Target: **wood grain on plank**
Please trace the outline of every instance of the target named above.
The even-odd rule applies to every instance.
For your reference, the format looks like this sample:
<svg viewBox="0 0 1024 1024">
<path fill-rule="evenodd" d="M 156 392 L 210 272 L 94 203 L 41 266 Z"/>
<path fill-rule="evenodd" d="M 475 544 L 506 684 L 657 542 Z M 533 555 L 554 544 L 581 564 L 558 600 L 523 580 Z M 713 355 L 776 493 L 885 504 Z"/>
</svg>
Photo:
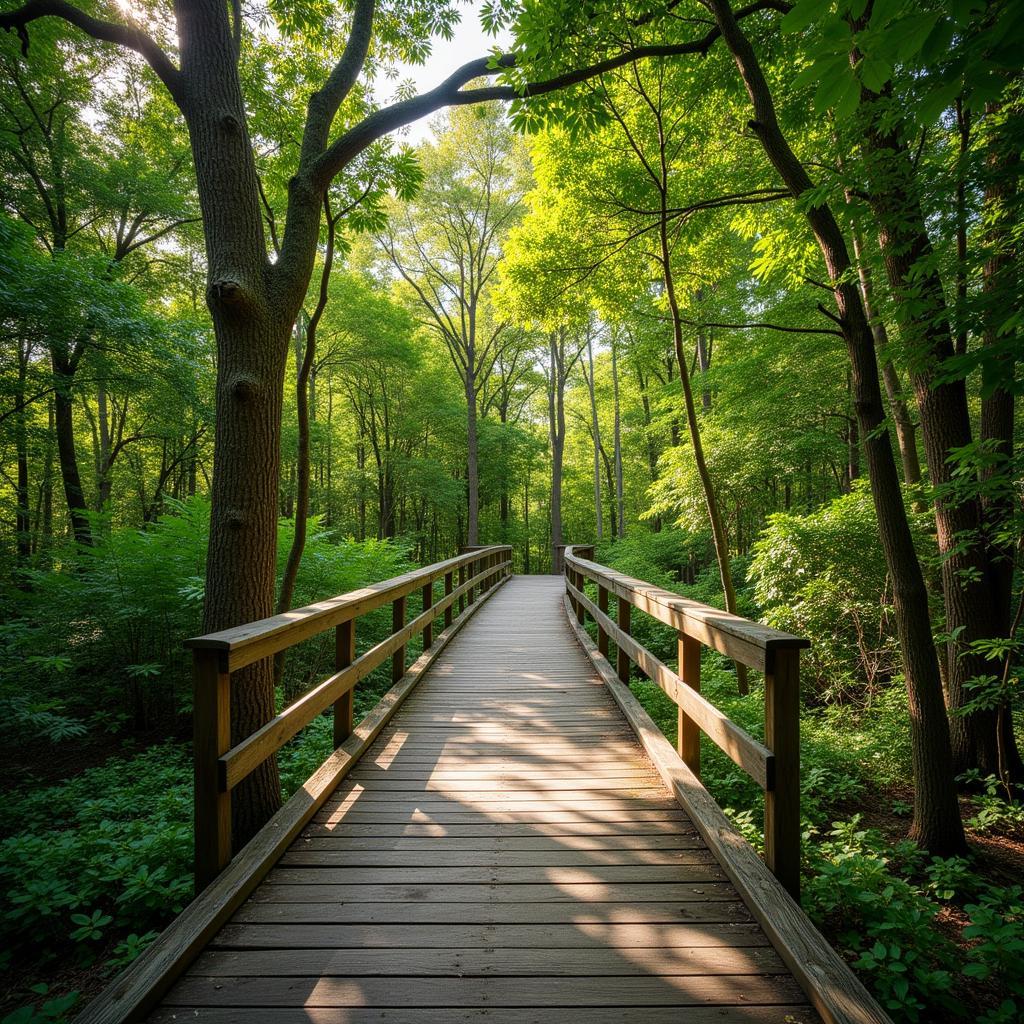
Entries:
<svg viewBox="0 0 1024 1024">
<path fill-rule="evenodd" d="M 235 910 L 153 1019 L 288 1024 L 292 1020 L 338 1023 L 612 1024 L 639 1018 L 646 1024 L 750 1024 L 819 1023 L 796 984 L 642 747 L 563 617 L 561 578 L 517 578 L 498 590 L 445 648 L 408 702 L 378 734 L 341 786 L 327 797 L 249 899 Z"/>
</svg>

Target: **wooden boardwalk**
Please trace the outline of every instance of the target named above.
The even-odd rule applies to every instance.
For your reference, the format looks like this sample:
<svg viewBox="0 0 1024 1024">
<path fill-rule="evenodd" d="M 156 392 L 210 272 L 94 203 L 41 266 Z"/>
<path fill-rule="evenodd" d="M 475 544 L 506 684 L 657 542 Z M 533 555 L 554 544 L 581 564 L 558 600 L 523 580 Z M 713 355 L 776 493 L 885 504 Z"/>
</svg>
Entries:
<svg viewBox="0 0 1024 1024">
<path fill-rule="evenodd" d="M 490 1024 L 703 1024 L 733 1022 L 811 1023 L 819 1018 L 641 748 L 565 618 L 562 577 L 513 577 L 458 632 L 372 746 L 273 869 L 162 1001 L 150 1020 L 261 1024 L 330 1024 L 486 1022 Z"/>
</svg>

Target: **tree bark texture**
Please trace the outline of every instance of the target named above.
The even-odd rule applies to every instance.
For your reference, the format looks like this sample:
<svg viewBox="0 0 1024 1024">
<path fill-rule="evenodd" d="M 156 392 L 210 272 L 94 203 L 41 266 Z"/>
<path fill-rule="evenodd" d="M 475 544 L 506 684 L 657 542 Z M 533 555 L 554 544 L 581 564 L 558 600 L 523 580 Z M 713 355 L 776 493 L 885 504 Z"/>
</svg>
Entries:
<svg viewBox="0 0 1024 1024">
<path fill-rule="evenodd" d="M 997 714 L 995 710 L 960 711 L 972 696 L 967 684 L 978 676 L 998 676 L 1002 663 L 971 650 L 973 642 L 999 636 L 1000 617 L 996 598 L 997 576 L 985 532 L 979 495 L 958 493 L 953 453 L 971 446 L 972 434 L 965 380 L 944 375 L 942 370 L 955 353 L 948 310 L 916 185 L 914 167 L 898 124 L 890 124 L 892 95 L 864 92 L 863 107 L 867 122 L 864 165 L 884 263 L 903 343 L 908 350 L 927 466 L 934 493 L 934 512 L 941 565 L 947 639 L 946 696 L 949 709 L 954 772 L 978 769 L 985 775 L 998 773 Z"/>
<path fill-rule="evenodd" d="M 857 286 L 851 281 L 852 266 L 844 237 L 829 205 L 808 205 L 805 214 L 820 248 L 831 279 L 842 330 L 851 363 L 851 383 L 886 563 L 893 586 L 894 608 L 909 702 L 915 798 L 911 836 L 933 855 L 961 854 L 966 847 L 954 784 L 950 738 L 937 659 L 932 637 L 924 579 L 913 543 L 889 435 L 883 428 L 884 412 L 873 337 Z M 813 187 L 811 179 L 790 146 L 779 125 L 771 92 L 750 42 L 739 27 L 728 0 L 709 0 L 709 4 L 749 95 L 754 113 L 750 126 L 782 181 L 796 199 Z"/>
</svg>

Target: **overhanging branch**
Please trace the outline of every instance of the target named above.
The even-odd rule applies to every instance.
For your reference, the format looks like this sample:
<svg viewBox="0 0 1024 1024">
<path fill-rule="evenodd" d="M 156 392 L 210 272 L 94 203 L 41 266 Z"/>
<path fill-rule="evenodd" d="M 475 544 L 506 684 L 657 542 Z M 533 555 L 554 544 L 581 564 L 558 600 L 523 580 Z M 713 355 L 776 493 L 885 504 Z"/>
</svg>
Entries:
<svg viewBox="0 0 1024 1024">
<path fill-rule="evenodd" d="M 22 42 L 22 51 L 27 54 L 29 42 L 27 27 L 33 21 L 46 17 L 58 17 L 68 22 L 95 39 L 116 44 L 133 50 L 143 56 L 164 84 L 180 108 L 182 103 L 182 79 L 180 71 L 154 39 L 139 28 L 96 18 L 64 0 L 29 0 L 29 2 L 13 11 L 0 14 L 0 28 L 16 32 Z"/>
<path fill-rule="evenodd" d="M 445 107 L 495 101 L 509 101 L 545 95 L 588 80 L 639 60 L 695 54 L 705 55 L 721 34 L 717 25 L 700 38 L 681 43 L 632 47 L 612 57 L 540 82 L 527 83 L 520 87 L 496 85 L 467 89 L 462 88 L 475 78 L 490 77 L 515 66 L 518 58 L 514 53 L 478 58 L 460 67 L 435 89 L 373 112 L 330 144 L 313 166 L 312 185 L 318 190 L 326 187 L 336 174 L 364 149 L 387 134 Z M 738 20 L 763 10 L 781 10 L 785 5 L 776 0 L 758 0 L 734 13 Z"/>
</svg>

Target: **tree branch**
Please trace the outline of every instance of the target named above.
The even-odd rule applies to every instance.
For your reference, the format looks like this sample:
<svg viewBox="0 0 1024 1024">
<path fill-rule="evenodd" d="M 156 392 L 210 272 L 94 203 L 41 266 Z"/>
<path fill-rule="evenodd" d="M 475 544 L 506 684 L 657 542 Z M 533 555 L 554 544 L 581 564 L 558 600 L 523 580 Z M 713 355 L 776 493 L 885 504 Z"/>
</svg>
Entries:
<svg viewBox="0 0 1024 1024">
<path fill-rule="evenodd" d="M 614 56 L 582 68 L 573 70 L 540 82 L 528 83 L 518 87 L 502 85 L 463 89 L 472 79 L 493 76 L 516 66 L 517 57 L 514 53 L 478 58 L 460 67 L 436 88 L 373 112 L 330 144 L 311 166 L 313 188 L 322 190 L 352 159 L 376 140 L 445 106 L 516 100 L 544 95 L 585 81 L 638 60 L 692 54 L 705 55 L 720 35 L 717 25 L 700 38 L 682 43 L 632 47 Z M 783 5 L 777 0 L 758 0 L 734 13 L 739 20 L 762 10 L 779 10 Z"/>
<path fill-rule="evenodd" d="M 23 54 L 27 54 L 29 43 L 27 27 L 32 21 L 51 16 L 61 18 L 97 40 L 113 43 L 133 50 L 142 55 L 164 84 L 179 107 L 183 101 L 182 77 L 180 71 L 154 39 L 140 29 L 128 25 L 97 19 L 64 0 L 31 0 L 18 9 L 0 14 L 0 28 L 16 32 L 21 40 Z"/>
<path fill-rule="evenodd" d="M 340 106 L 354 86 L 362 70 L 371 42 L 376 0 L 356 0 L 352 26 L 345 48 L 324 85 L 310 96 L 299 161 L 300 168 L 309 167 L 321 155 L 327 144 L 332 123 Z"/>
<path fill-rule="evenodd" d="M 793 327 L 764 322 L 734 323 L 725 323 L 689 320 L 680 318 L 680 322 L 688 326 L 701 327 L 708 327 L 724 329 L 769 329 L 787 333 L 812 334 L 822 334 L 843 337 L 842 333 L 837 330 L 822 328 Z"/>
</svg>

